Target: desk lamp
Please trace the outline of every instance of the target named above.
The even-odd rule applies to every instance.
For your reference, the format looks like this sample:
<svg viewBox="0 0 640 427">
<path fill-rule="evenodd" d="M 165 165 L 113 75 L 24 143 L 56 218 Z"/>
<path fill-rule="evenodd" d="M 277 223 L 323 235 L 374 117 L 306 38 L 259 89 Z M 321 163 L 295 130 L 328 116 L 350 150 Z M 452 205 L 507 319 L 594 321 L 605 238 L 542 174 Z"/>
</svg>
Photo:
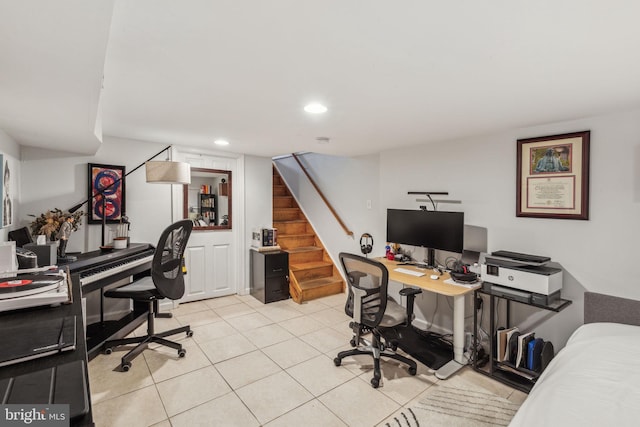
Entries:
<svg viewBox="0 0 640 427">
<path fill-rule="evenodd" d="M 411 195 L 426 195 L 429 199 L 416 199 L 416 202 L 431 202 L 434 211 L 438 210 L 437 209 L 437 203 L 459 204 L 463 203 L 459 200 L 446 200 L 448 199 L 435 200 L 430 196 L 435 195 L 449 195 L 449 192 L 424 192 L 410 191 L 406 194 Z M 426 210 L 426 207 L 421 207 L 421 209 Z"/>
</svg>

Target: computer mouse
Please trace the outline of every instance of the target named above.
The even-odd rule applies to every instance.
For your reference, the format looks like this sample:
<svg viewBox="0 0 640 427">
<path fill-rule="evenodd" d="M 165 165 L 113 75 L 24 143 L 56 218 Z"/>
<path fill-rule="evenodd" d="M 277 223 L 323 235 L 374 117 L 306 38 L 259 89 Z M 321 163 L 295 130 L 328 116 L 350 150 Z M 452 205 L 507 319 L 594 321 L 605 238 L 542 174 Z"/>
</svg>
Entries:
<svg viewBox="0 0 640 427">
<path fill-rule="evenodd" d="M 440 276 L 438 275 L 434 275 L 436 274 L 432 275 L 429 277 L 433 280 L 438 280 Z"/>
</svg>

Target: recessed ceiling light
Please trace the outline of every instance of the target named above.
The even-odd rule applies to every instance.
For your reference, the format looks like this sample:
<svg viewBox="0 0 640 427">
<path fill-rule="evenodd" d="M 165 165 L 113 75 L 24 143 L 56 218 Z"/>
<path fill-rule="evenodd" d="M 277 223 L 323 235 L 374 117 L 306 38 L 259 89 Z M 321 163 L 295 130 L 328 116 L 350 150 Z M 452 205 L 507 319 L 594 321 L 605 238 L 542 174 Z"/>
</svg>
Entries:
<svg viewBox="0 0 640 427">
<path fill-rule="evenodd" d="M 214 144 L 221 146 L 225 146 L 229 145 L 229 142 L 223 139 L 218 139 L 214 141 Z"/>
<path fill-rule="evenodd" d="M 327 107 L 321 104 L 317 103 L 312 103 L 305 106 L 304 109 L 306 112 L 314 114 L 321 114 L 327 112 Z"/>
</svg>

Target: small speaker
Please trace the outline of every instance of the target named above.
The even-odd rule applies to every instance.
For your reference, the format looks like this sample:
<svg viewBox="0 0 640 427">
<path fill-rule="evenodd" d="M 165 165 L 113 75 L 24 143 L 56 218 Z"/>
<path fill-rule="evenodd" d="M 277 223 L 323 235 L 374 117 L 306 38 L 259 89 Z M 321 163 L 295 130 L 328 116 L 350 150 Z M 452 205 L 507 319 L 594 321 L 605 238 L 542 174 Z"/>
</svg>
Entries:
<svg viewBox="0 0 640 427">
<path fill-rule="evenodd" d="M 543 344 L 540 359 L 540 372 L 543 372 L 546 368 L 555 355 L 554 349 L 552 343 L 545 341 Z"/>
</svg>

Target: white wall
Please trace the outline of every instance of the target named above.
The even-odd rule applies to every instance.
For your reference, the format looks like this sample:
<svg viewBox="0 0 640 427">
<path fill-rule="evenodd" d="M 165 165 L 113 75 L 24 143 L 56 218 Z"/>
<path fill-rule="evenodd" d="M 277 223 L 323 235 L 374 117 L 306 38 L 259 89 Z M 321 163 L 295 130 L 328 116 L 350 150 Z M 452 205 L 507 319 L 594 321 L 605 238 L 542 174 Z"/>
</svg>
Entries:
<svg viewBox="0 0 640 427">
<path fill-rule="evenodd" d="M 338 252 L 360 253 L 360 236 L 366 232 L 374 236 L 374 251 L 371 256 L 384 253 L 384 241 L 385 227 L 379 200 L 379 163 L 377 154 L 351 158 L 331 156 L 313 153 L 298 155 L 302 163 L 325 196 L 342 219 L 348 229 L 354 232 L 353 237 L 347 235 L 326 206 L 292 157 L 278 158 L 275 162 L 279 171 L 327 250 L 338 267 Z M 371 209 L 367 207 L 367 200 L 371 200 Z"/>
<path fill-rule="evenodd" d="M 251 232 L 254 228 L 267 227 L 272 227 L 272 160 L 269 158 L 246 155 L 245 158 L 245 188 L 244 197 L 246 209 L 245 212 L 245 232 L 243 238 L 243 243 L 247 249 L 244 252 L 245 256 L 244 271 L 245 276 L 243 293 L 249 293 L 250 287 L 250 267 L 249 248 L 252 242 Z"/>
<path fill-rule="evenodd" d="M 390 207 L 409 205 L 406 193 L 420 183 L 421 189 L 449 191 L 452 198 L 461 200 L 467 223 L 488 228 L 488 251 L 502 249 L 549 256 L 565 268 L 563 296 L 575 302 L 568 309 L 554 316 L 514 304 L 521 325 L 535 329 L 558 345 L 563 345 L 569 335 L 582 320 L 583 293 L 586 289 L 640 300 L 640 289 L 635 281 L 627 278 L 628 267 L 633 266 L 637 255 L 637 244 L 640 234 L 638 184 L 640 173 L 640 110 L 510 131 L 498 134 L 384 152 L 381 156 L 381 170 L 397 172 L 394 179 L 381 178 L 382 203 Z M 591 129 L 590 221 L 525 218 L 515 217 L 516 139 L 557 134 Z"/>
<path fill-rule="evenodd" d="M 95 156 L 80 156 L 76 154 L 26 147 L 22 147 L 22 162 L 18 163 L 20 174 L 21 193 L 23 202 L 16 219 L 21 226 L 28 225 L 33 219 L 28 214 L 38 214 L 56 207 L 65 210 L 88 198 L 87 184 L 88 163 L 99 163 L 125 166 L 127 172 L 162 150 L 167 145 L 112 137 L 105 137 L 101 147 Z M 190 147 L 177 147 L 173 150 L 176 159 L 188 156 L 202 156 L 218 159 L 220 163 L 205 165 L 209 167 L 233 170 L 232 181 L 233 194 L 232 205 L 232 224 L 237 250 L 237 270 L 234 275 L 239 293 L 247 293 L 249 288 L 248 263 L 248 252 L 251 241 L 250 228 L 272 223 L 271 194 L 271 159 L 223 152 L 201 150 Z M 146 183 L 144 166 L 128 176 L 126 182 L 126 211 L 131 223 L 131 241 L 155 243 L 164 228 L 173 221 L 183 218 L 182 185 L 150 184 Z M 81 227 L 69 240 L 68 252 L 83 252 L 97 249 L 100 244 L 100 225 L 87 225 L 86 218 Z M 18 153 L 19 148 L 7 135 L 0 131 L 0 149 L 8 153 Z M 209 233 L 229 233 L 224 230 Z M 165 159 L 164 153 L 156 158 Z M 6 238 L 6 230 L 1 230 Z"/>
<path fill-rule="evenodd" d="M 161 150 L 164 145 L 140 141 L 106 137 L 95 156 L 85 156 L 36 148 L 24 147 L 22 151 L 21 192 L 22 198 L 21 221 L 27 226 L 32 219 L 28 214 L 38 215 L 43 212 L 56 207 L 65 210 L 88 198 L 88 163 L 98 163 L 124 166 L 128 172 Z M 160 234 L 171 222 L 171 186 L 164 184 L 147 184 L 144 167 L 126 177 L 126 211 L 131 223 L 131 240 L 137 242 L 147 242 L 155 244 Z M 67 252 L 83 252 L 97 249 L 100 244 L 100 225 L 88 225 L 85 217 L 82 227 L 69 240 Z M 82 209 L 87 212 L 86 204 Z"/>
<path fill-rule="evenodd" d="M 389 208 L 418 208 L 416 197 L 407 195 L 407 191 L 448 191 L 451 199 L 462 200 L 462 205 L 439 205 L 440 210 L 465 211 L 465 223 L 488 229 L 488 251 L 507 250 L 549 256 L 564 268 L 563 296 L 574 303 L 562 312 L 555 314 L 512 304 L 514 321 L 524 329 L 535 329 L 539 336 L 552 341 L 557 348 L 562 347 L 573 330 L 582 323 L 583 291 L 588 290 L 640 300 L 640 286 L 627 274 L 634 269 L 640 237 L 640 109 L 568 122 L 560 122 L 453 141 L 388 150 L 377 156 L 347 159 L 318 155 L 305 155 L 304 159 L 320 186 L 357 236 L 366 231 L 372 233 L 376 241 L 373 256 L 381 256 L 384 250 L 385 210 Z M 586 221 L 530 218 L 515 217 L 516 157 L 517 139 L 566 133 L 583 130 L 591 130 L 590 219 Z M 276 162 L 333 256 L 340 250 L 359 252 L 358 243 L 345 240 L 338 225 L 326 214 L 326 210 L 316 198 L 291 158 Z M 451 329 L 451 300 L 423 293 L 418 299 L 417 313 L 422 319 L 446 329 Z M 467 300 L 467 330 L 471 331 L 471 298 Z M 367 197 L 375 201 L 371 212 L 364 207 Z M 489 314 L 486 306 L 485 321 Z"/>
</svg>

